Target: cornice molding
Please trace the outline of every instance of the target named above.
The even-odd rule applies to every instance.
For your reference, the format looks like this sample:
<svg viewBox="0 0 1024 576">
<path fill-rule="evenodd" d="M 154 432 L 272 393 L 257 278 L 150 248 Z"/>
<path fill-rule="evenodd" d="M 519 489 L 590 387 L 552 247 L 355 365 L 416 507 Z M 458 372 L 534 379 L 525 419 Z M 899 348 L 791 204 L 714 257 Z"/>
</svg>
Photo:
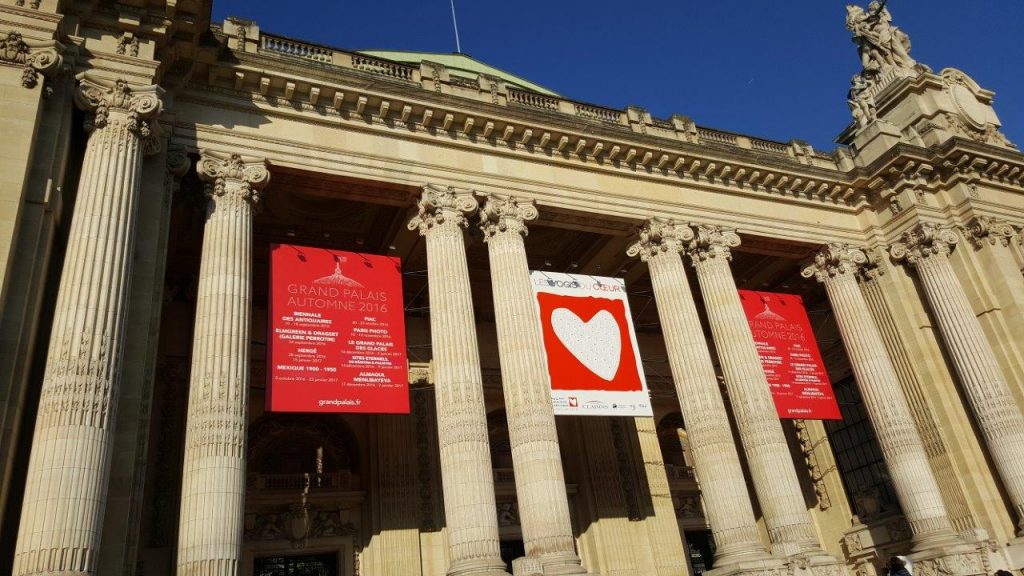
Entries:
<svg viewBox="0 0 1024 576">
<path fill-rule="evenodd" d="M 590 132 L 563 133 L 557 128 L 544 129 L 511 122 L 508 116 L 501 118 L 478 115 L 469 108 L 483 104 L 475 101 L 457 102 L 464 111 L 448 112 L 445 108 L 425 106 L 419 101 L 345 93 L 341 107 L 319 103 L 315 105 L 247 90 L 222 87 L 194 86 L 176 99 L 180 102 L 192 102 L 249 112 L 257 110 L 262 114 L 318 125 L 335 125 L 332 121 L 348 123 L 355 129 L 386 127 L 400 135 L 411 134 L 428 135 L 451 142 L 489 147 L 493 151 L 526 152 L 545 161 L 556 155 L 584 166 L 647 174 L 651 176 L 710 185 L 838 207 L 854 207 L 863 200 L 843 174 L 805 165 L 780 166 L 759 156 L 742 163 L 708 155 L 713 149 L 708 145 L 660 139 L 673 146 L 654 149 L 642 143 L 646 136 L 624 129 L 615 131 L 619 137 L 615 140 L 606 139 L 594 129 Z M 421 111 L 409 113 L 403 123 L 403 108 L 411 101 Z M 230 98 L 226 103 L 203 95 L 218 94 Z M 511 126 L 512 132 L 508 139 L 502 137 Z M 598 159 L 590 154 L 599 149 Z M 523 143 L 528 131 L 529 141 Z"/>
</svg>

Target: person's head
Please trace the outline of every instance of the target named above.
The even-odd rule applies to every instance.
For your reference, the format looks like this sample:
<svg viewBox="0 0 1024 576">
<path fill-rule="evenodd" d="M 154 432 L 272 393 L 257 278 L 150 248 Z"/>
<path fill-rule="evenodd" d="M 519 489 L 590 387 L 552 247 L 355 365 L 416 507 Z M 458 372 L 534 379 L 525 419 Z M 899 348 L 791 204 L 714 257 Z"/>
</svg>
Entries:
<svg viewBox="0 0 1024 576">
<path fill-rule="evenodd" d="M 995 576 L 1012 576 L 1014 575 L 1010 572 L 1006 570 L 1000 569 L 995 572 Z"/>
<path fill-rule="evenodd" d="M 905 562 L 897 556 L 892 556 L 889 560 L 887 564 L 887 568 L 891 570 L 897 570 L 901 568 L 905 567 Z M 1001 574 L 996 576 L 1002 576 Z"/>
</svg>

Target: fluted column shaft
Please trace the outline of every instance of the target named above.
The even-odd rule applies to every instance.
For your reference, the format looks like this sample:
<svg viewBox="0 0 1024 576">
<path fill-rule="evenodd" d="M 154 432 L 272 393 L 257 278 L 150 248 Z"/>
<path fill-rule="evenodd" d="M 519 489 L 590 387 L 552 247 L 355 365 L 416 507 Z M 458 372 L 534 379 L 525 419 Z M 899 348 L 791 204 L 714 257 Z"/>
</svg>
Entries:
<svg viewBox="0 0 1024 576">
<path fill-rule="evenodd" d="M 739 237 L 731 230 L 698 225 L 688 251 L 696 271 L 712 333 L 757 496 L 775 553 L 785 556 L 808 552 L 817 554 L 820 550 L 775 405 L 729 265 L 730 248 L 739 245 Z"/>
<path fill-rule="evenodd" d="M 564 477 L 541 336 L 542 331 L 538 317 L 523 237 L 527 232 L 526 222 L 537 218 L 537 211 L 531 202 L 493 195 L 488 197 L 481 211 L 481 225 L 488 248 L 500 362 L 521 527 L 527 556 L 540 559 L 546 574 L 585 574 L 575 550 Z"/>
<path fill-rule="evenodd" d="M 855 276 L 858 267 L 868 260 L 860 249 L 834 244 L 822 249 L 816 256 L 814 264 L 804 269 L 803 276 L 815 276 L 825 287 L 864 403 L 888 468 L 904 514 L 911 528 L 915 551 L 922 551 L 937 545 L 960 543 L 954 534 L 938 485 L 932 473 L 925 449 L 914 423 L 914 419 L 879 330 L 873 319 Z"/>
<path fill-rule="evenodd" d="M 1010 500 L 1018 516 L 1018 535 L 1024 535 L 1024 417 L 1010 390 L 992 349 L 948 258 L 957 238 L 953 231 L 933 224 L 922 224 L 903 235 L 900 243 L 892 245 L 891 252 L 896 259 L 904 259 L 916 270 L 952 361 Z"/>
<path fill-rule="evenodd" d="M 146 120 L 159 114 L 161 90 L 155 86 L 131 88 L 125 81 L 109 82 L 83 74 L 76 100 L 80 107 L 95 113 L 86 126 L 90 129 L 58 292 L 29 465 L 13 570 L 16 575 L 56 574 L 69 575 L 94 574 L 107 489 L 132 261 L 136 206 L 139 195 L 142 158 L 141 139 L 151 134 Z"/>
<path fill-rule="evenodd" d="M 685 226 L 659 219 L 650 221 L 640 230 L 640 240 L 629 248 L 629 254 L 647 261 L 671 370 L 691 447 L 694 466 L 704 502 L 706 515 L 716 544 L 716 566 L 723 566 L 746 560 L 767 558 L 767 553 L 760 541 L 752 508 L 729 421 L 697 310 L 680 255 L 683 243 L 692 239 L 692 232 Z"/>
<path fill-rule="evenodd" d="M 475 321 L 462 227 L 467 225 L 465 214 L 474 212 L 478 204 L 470 192 L 427 185 L 419 202 L 419 212 L 409 223 L 410 229 L 418 229 L 426 239 L 431 333 L 439 446 L 450 562 L 448 576 L 506 574 L 500 557 L 495 496 Z"/>
<path fill-rule="evenodd" d="M 178 576 L 233 576 L 238 573 L 242 539 L 245 487 L 251 305 L 252 257 L 252 213 L 258 190 L 268 182 L 269 176 L 263 160 L 203 151 L 196 171 L 207 184 L 208 202 L 200 266 L 185 442 L 177 565 Z"/>
</svg>

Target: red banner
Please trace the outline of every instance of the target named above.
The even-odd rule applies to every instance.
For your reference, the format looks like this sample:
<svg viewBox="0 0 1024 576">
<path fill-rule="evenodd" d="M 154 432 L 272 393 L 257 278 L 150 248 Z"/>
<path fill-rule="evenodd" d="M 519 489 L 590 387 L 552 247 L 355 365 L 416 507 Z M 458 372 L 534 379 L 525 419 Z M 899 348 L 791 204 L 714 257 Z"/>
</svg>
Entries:
<svg viewBox="0 0 1024 576">
<path fill-rule="evenodd" d="M 806 312 L 800 295 L 740 290 L 739 292 L 743 305 L 780 418 L 837 420 L 842 418 Z"/>
<path fill-rule="evenodd" d="M 397 258 L 283 244 L 271 244 L 270 303 L 268 350 L 268 411 L 291 412 L 409 413 L 408 375 L 400 263 Z"/>
</svg>

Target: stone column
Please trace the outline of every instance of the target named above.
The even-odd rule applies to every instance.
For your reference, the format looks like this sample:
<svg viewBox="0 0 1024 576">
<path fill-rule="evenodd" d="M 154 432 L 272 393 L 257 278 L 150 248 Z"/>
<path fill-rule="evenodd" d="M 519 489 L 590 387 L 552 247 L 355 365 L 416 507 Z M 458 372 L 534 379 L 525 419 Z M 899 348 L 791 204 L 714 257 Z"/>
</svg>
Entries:
<svg viewBox="0 0 1024 576">
<path fill-rule="evenodd" d="M 864 296 L 857 284 L 856 276 L 858 268 L 867 262 L 866 253 L 856 248 L 840 244 L 829 244 L 817 253 L 813 263 L 802 270 L 803 277 L 814 277 L 825 286 L 857 383 L 904 513 L 912 531 L 913 551 L 932 555 L 940 546 L 954 546 L 962 543 L 954 534 L 939 488 L 930 468 L 927 455 L 915 425 L 912 413 L 900 385 L 880 332 L 872 317 Z"/>
<path fill-rule="evenodd" d="M 209 197 L 204 230 L 191 365 L 184 456 L 178 544 L 177 569 L 178 576 L 233 576 L 238 573 L 242 539 L 245 489 L 250 340 L 252 264 L 252 219 L 259 192 L 271 178 L 263 159 L 203 150 L 196 169 Z"/>
<path fill-rule="evenodd" d="M 123 80 L 112 82 L 83 74 L 75 103 L 93 115 L 85 127 L 91 132 L 87 143 L 58 292 L 29 465 L 14 563 L 14 575 L 55 574 L 79 575 L 94 574 L 107 489 L 131 270 L 136 204 L 139 196 L 143 138 L 152 135 L 149 123 L 161 110 L 161 90 L 158 86 L 133 87 Z"/>
<path fill-rule="evenodd" d="M 492 194 L 486 198 L 480 213 L 481 226 L 488 248 L 505 406 L 507 415 L 521 528 L 527 556 L 539 559 L 547 575 L 586 573 L 575 550 L 567 496 L 542 344 L 541 333 L 523 238 L 527 233 L 527 222 L 536 219 L 538 213 L 532 202 Z"/>
<path fill-rule="evenodd" d="M 713 337 L 759 502 L 775 553 L 781 556 L 807 555 L 823 557 L 803 496 L 789 449 L 730 268 L 731 250 L 741 242 L 734 230 L 705 225 L 694 225 L 694 240 L 687 245 L 687 252 L 696 271 Z"/>
<path fill-rule="evenodd" d="M 680 255 L 683 246 L 693 239 L 692 230 L 671 220 L 651 219 L 640 229 L 638 241 L 628 248 L 628 255 L 642 258 L 648 266 L 671 369 L 690 443 L 695 471 L 705 504 L 707 518 L 716 544 L 715 568 L 749 564 L 754 571 L 760 562 L 770 560 L 761 542 L 729 421 L 697 310 Z"/>
<path fill-rule="evenodd" d="M 903 260 L 916 270 L 954 366 L 1008 495 L 1018 517 L 1018 535 L 1024 535 L 1024 417 L 1010 390 L 993 352 L 948 259 L 950 253 L 958 240 L 954 230 L 931 223 L 922 223 L 902 235 L 899 242 L 891 246 L 890 253 L 897 260 Z"/>
<path fill-rule="evenodd" d="M 411 219 L 408 226 L 426 238 L 431 332 L 439 445 L 450 563 L 447 574 L 451 576 L 477 575 L 498 576 L 507 574 L 500 555 L 495 497 L 475 321 L 462 228 L 469 224 L 466 215 L 477 211 L 477 201 L 470 191 L 427 184 L 418 203 L 418 214 Z"/>
</svg>

